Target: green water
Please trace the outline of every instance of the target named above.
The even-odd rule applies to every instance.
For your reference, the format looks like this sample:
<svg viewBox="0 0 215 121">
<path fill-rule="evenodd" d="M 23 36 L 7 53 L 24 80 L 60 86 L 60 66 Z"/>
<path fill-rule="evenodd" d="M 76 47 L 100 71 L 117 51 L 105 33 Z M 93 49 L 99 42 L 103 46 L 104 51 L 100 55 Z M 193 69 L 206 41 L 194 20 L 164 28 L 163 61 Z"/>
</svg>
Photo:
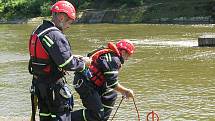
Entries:
<svg viewBox="0 0 215 121">
<path fill-rule="evenodd" d="M 132 39 L 136 46 L 136 51 L 133 57 L 125 63 L 120 73 L 119 79 L 122 84 L 133 89 L 136 95 L 135 100 L 140 113 L 141 121 L 145 121 L 147 113 L 153 110 L 159 115 L 161 121 L 215 121 L 215 48 L 210 48 L 206 47 L 202 48 L 198 47 L 197 39 L 199 35 L 214 33 L 215 30 L 213 25 L 155 25 L 133 24 L 129 25 L 123 24 L 102 24 L 83 25 L 73 25 L 70 30 L 65 32 L 71 42 L 73 53 L 84 55 L 89 51 L 107 43 L 110 40 L 116 43 L 116 39 L 125 38 Z M 27 66 L 28 60 L 28 39 L 32 29 L 37 25 L 0 25 L 0 117 L 12 117 L 16 116 L 21 117 L 29 117 L 31 108 L 30 105 L 30 100 L 29 87 L 31 83 L 31 75 L 28 74 Z M 137 117 L 132 100 L 127 101 L 123 101 L 116 115 L 115 120 L 120 121 L 137 121 Z M 76 93 L 75 94 L 75 110 L 81 108 L 81 103 Z M 72 79 L 73 75 L 71 72 L 71 76 L 67 76 L 68 80 Z M 117 106 L 120 100 L 119 97 L 117 104 Z"/>
</svg>

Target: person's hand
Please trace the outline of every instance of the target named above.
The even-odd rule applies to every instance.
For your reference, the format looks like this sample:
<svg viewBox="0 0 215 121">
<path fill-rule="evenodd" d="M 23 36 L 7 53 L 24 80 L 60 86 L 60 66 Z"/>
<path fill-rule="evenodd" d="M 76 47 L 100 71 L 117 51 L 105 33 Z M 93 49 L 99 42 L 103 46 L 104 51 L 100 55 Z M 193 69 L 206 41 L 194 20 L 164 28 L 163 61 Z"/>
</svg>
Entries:
<svg viewBox="0 0 215 121">
<path fill-rule="evenodd" d="M 124 95 L 127 99 L 135 97 L 134 96 L 133 90 L 129 89 L 128 89 L 124 91 Z"/>
<path fill-rule="evenodd" d="M 83 55 L 72 55 L 75 57 L 79 59 L 84 61 L 85 65 L 88 67 L 91 63 L 92 62 L 91 58 L 82 56 Z"/>
<path fill-rule="evenodd" d="M 81 60 L 83 60 L 86 66 L 89 67 L 92 61 L 92 59 L 88 57 L 82 57 Z"/>
</svg>

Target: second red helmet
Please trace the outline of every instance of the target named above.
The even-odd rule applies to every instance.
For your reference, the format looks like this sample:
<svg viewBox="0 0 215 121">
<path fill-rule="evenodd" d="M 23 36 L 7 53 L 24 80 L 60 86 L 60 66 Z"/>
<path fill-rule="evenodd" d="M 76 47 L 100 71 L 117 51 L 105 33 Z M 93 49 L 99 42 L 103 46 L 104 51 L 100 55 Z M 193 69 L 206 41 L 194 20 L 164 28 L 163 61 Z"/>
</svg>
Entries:
<svg viewBox="0 0 215 121">
<path fill-rule="evenodd" d="M 134 53 L 135 47 L 132 42 L 126 39 L 122 39 L 124 40 L 120 40 L 120 41 L 116 43 L 116 45 L 119 50 L 126 50 L 128 53 L 130 55 Z"/>
</svg>

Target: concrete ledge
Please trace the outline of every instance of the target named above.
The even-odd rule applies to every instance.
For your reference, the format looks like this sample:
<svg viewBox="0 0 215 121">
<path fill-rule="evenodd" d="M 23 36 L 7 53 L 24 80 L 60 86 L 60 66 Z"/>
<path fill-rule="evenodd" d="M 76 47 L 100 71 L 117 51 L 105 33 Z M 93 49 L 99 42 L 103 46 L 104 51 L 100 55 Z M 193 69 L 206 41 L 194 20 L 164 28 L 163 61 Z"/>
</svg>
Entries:
<svg viewBox="0 0 215 121">
<path fill-rule="evenodd" d="M 204 36 L 200 36 L 198 39 L 198 46 L 203 47 L 203 46 L 214 47 L 215 45 L 215 35 L 202 35 Z"/>
<path fill-rule="evenodd" d="M 86 10 L 82 11 L 78 13 L 78 19 L 77 23 L 141 23 L 160 24 L 211 24 L 215 23 L 215 20 L 210 16 L 189 17 L 170 18 L 154 18 L 148 19 L 144 17 L 144 13 L 146 9 L 145 7 L 139 7 L 135 8 L 122 9 L 104 10 L 92 10 L 94 9 Z"/>
</svg>

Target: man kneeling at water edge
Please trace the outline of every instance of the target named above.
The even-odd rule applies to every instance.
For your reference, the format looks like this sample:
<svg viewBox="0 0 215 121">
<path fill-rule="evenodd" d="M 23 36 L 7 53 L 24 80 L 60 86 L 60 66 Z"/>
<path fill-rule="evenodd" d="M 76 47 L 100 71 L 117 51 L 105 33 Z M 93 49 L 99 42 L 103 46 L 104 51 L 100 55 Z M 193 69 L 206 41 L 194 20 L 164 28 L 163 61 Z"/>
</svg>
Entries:
<svg viewBox="0 0 215 121">
<path fill-rule="evenodd" d="M 120 92 L 120 93 L 128 98 L 133 98 L 134 95 L 132 90 L 126 88 L 117 82 L 118 72 L 125 60 L 127 60 L 134 52 L 135 46 L 128 40 L 121 40 L 115 44 L 109 42 L 107 48 L 101 48 L 94 51 L 88 54 L 89 57 L 92 58 L 92 62 L 90 66 L 81 72 L 75 72 L 74 82 L 73 82 L 75 89 L 79 94 L 82 101 L 83 105 L 86 109 L 82 109 L 72 112 L 72 121 L 107 121 L 110 115 L 114 105 L 117 98 L 117 94 L 116 91 Z"/>
</svg>

